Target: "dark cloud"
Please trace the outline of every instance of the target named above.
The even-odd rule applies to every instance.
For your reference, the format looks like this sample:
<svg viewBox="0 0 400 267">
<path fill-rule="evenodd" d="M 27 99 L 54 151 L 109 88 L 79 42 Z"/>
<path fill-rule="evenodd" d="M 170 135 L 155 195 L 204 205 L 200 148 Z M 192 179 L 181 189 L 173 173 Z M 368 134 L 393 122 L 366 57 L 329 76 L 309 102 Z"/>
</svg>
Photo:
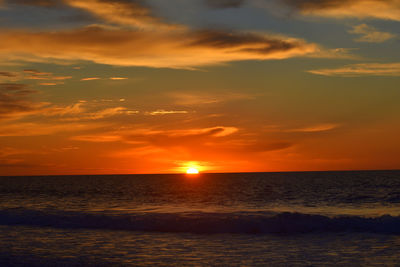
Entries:
<svg viewBox="0 0 400 267">
<path fill-rule="evenodd" d="M 219 9 L 230 8 L 237 8 L 244 4 L 245 0 L 205 0 L 206 5 L 211 8 Z"/>
<path fill-rule="evenodd" d="M 30 89 L 27 85 L 23 84 L 5 83 L 0 83 L 0 119 L 5 119 L 20 115 L 20 114 L 25 113 L 36 111 L 38 107 L 37 104 L 29 100 L 28 97 L 37 91 Z"/>
<path fill-rule="evenodd" d="M 62 0 L 6 0 L 6 4 L 27 5 L 31 6 L 48 7 L 53 7 L 60 6 L 64 3 L 63 2 Z"/>
<path fill-rule="evenodd" d="M 24 69 L 23 72 L 26 73 L 34 75 L 48 75 L 49 73 L 42 72 L 38 70 L 34 69 Z"/>
<path fill-rule="evenodd" d="M 249 33 L 239 33 L 227 32 L 215 30 L 204 30 L 198 31 L 193 33 L 195 41 L 193 41 L 192 45 L 206 46 L 213 47 L 222 48 L 239 46 L 244 45 L 262 43 L 266 41 L 266 40 L 262 35 L 258 35 Z"/>
<path fill-rule="evenodd" d="M 0 71 L 0 76 L 12 78 L 14 77 L 18 77 L 17 76 L 15 73 L 9 72 Z"/>
<path fill-rule="evenodd" d="M 341 6 L 345 6 L 349 4 L 349 2 L 362 2 L 363 0 L 334 0 L 283 0 L 283 2 L 291 6 L 302 9 L 320 9 L 331 8 Z"/>
<path fill-rule="evenodd" d="M 195 33 L 195 41 L 191 44 L 195 46 L 197 45 L 216 48 L 222 49 L 225 48 L 236 48 L 242 52 L 248 52 L 254 54 L 270 54 L 279 51 L 288 51 L 302 45 L 301 42 L 295 42 L 287 40 L 274 38 L 270 38 L 262 35 L 249 33 L 239 33 L 227 32 L 211 30 L 206 30 Z"/>
</svg>

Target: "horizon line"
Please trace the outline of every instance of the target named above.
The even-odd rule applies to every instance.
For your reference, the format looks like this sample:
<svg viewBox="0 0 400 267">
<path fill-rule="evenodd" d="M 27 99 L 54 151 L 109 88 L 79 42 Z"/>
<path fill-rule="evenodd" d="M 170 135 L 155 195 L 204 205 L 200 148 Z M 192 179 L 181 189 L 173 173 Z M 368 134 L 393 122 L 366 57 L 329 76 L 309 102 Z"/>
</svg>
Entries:
<svg viewBox="0 0 400 267">
<path fill-rule="evenodd" d="M 306 173 L 329 172 L 359 172 L 394 171 L 400 171 L 400 169 L 356 169 L 352 170 L 318 170 L 296 171 L 258 171 L 250 172 L 252 171 L 234 172 L 200 172 L 199 175 L 204 174 L 246 174 L 269 173 Z M 142 175 L 188 175 L 185 173 L 170 172 L 172 173 L 136 173 L 114 174 L 111 173 L 107 174 L 52 174 L 18 175 L 0 175 L 0 179 L 2 177 L 38 177 L 43 176 L 47 177 L 62 176 L 119 176 Z"/>
</svg>

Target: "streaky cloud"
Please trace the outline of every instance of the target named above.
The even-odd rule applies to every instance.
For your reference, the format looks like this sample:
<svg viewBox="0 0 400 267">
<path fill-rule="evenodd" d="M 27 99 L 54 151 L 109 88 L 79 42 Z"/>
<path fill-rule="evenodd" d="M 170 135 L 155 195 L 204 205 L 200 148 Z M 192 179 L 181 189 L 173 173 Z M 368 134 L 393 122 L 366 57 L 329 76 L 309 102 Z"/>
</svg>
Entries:
<svg viewBox="0 0 400 267">
<path fill-rule="evenodd" d="M 352 64 L 337 68 L 325 69 L 313 70 L 307 71 L 313 74 L 321 75 L 326 76 L 349 77 L 374 76 L 395 76 L 400 77 L 400 63 L 364 63 L 362 64 Z"/>
<path fill-rule="evenodd" d="M 114 30 L 97 26 L 92 26 L 73 30 L 53 31 L 44 31 L 40 32 L 21 30 L 4 30 L 0 32 L 0 57 L 8 58 L 11 54 L 17 56 L 23 54 L 25 61 L 40 59 L 45 60 L 59 60 L 64 61 L 85 60 L 103 64 L 126 66 L 166 67 L 171 68 L 190 68 L 198 66 L 211 65 L 235 61 L 250 60 L 260 60 L 283 59 L 309 55 L 320 51 L 317 45 L 300 39 L 256 33 L 233 32 L 210 30 L 193 30 L 168 32 L 138 31 L 122 29 Z"/>
<path fill-rule="evenodd" d="M 80 79 L 80 81 L 90 81 L 102 79 L 98 77 L 87 77 L 85 78 Z"/>
<path fill-rule="evenodd" d="M 320 124 L 299 128 L 287 130 L 287 132 L 291 132 L 310 133 L 324 132 L 336 129 L 337 128 L 341 126 L 338 124 L 330 123 L 326 123 L 324 124 Z"/>
<path fill-rule="evenodd" d="M 361 35 L 360 37 L 355 39 L 355 41 L 359 42 L 380 43 L 387 41 L 396 37 L 396 35 L 388 32 L 384 32 L 380 31 L 373 27 L 366 24 L 362 24 L 354 26 L 353 26 L 352 30 L 348 31 L 353 34 Z"/>
<path fill-rule="evenodd" d="M 77 136 L 72 137 L 73 140 L 76 140 L 90 142 L 119 142 L 130 143 L 133 141 L 148 145 L 150 144 L 160 146 L 178 146 L 185 145 L 186 143 L 201 140 L 205 138 L 212 138 L 223 137 L 231 135 L 239 130 L 235 127 L 216 126 L 218 127 L 193 129 L 177 130 L 170 130 L 156 131 L 149 129 L 140 129 L 109 132 L 103 132 L 98 134 Z"/>
<path fill-rule="evenodd" d="M 303 14 L 323 17 L 340 18 L 350 17 L 359 18 L 370 18 L 379 19 L 400 21 L 400 0 L 281 0 L 282 2 L 299 11 Z"/>
<path fill-rule="evenodd" d="M 164 110 L 160 109 L 162 110 L 157 110 L 144 113 L 147 115 L 155 116 L 159 115 L 163 115 L 180 114 L 187 114 L 190 112 L 183 110 Z"/>
<path fill-rule="evenodd" d="M 0 120 L 15 119 L 28 114 L 32 114 L 38 112 L 43 105 L 43 103 L 37 103 L 30 100 L 29 97 L 33 94 L 38 92 L 34 90 L 29 87 L 29 86 L 24 84 L 10 83 L 0 83 Z"/>
<path fill-rule="evenodd" d="M 13 73 L 14 72 L 0 71 L 0 76 L 6 77 L 9 78 L 13 78 L 17 77 L 17 74 Z"/>
<path fill-rule="evenodd" d="M 142 4 L 142 1 L 111 0 L 63 0 L 68 6 L 84 10 L 97 17 L 106 21 L 107 22 L 119 25 L 135 27 L 141 29 L 150 29 L 161 30 L 180 28 L 181 26 L 171 24 L 164 22 L 159 18 L 153 15 L 150 9 Z"/>
</svg>

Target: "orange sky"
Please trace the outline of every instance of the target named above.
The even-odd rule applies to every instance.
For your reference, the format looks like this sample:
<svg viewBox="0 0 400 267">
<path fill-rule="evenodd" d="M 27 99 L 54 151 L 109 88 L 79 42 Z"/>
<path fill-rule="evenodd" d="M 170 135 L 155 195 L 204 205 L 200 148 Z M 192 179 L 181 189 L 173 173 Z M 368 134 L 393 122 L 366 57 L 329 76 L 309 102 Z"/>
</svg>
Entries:
<svg viewBox="0 0 400 267">
<path fill-rule="evenodd" d="M 204 172 L 299 171 L 373 169 L 399 169 L 400 133 L 399 84 L 400 80 L 399 27 L 400 1 L 359 0 L 338 2 L 333 0 L 305 1 L 278 0 L 270 1 L 245 0 L 239 1 L 199 0 L 177 1 L 151 1 L 69 0 L 47 1 L 0 1 L 0 169 L 0 175 L 151 173 L 185 172 L 186 168 L 193 166 Z"/>
</svg>

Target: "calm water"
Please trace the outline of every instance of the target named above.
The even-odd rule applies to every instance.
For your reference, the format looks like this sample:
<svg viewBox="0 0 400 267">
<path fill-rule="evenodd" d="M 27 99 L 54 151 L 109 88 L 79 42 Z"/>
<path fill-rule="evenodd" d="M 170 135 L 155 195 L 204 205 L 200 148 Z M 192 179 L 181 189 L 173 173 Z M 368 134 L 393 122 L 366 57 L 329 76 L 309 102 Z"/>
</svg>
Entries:
<svg viewBox="0 0 400 267">
<path fill-rule="evenodd" d="M 0 177 L 0 265 L 70 266 L 75 265 L 180 265 L 262 266 L 269 265 L 277 266 L 344 265 L 396 265 L 400 260 L 400 171 L 371 171 L 365 172 L 264 173 L 242 174 L 204 174 L 194 177 L 181 175 L 78 176 L 30 177 Z"/>
</svg>

